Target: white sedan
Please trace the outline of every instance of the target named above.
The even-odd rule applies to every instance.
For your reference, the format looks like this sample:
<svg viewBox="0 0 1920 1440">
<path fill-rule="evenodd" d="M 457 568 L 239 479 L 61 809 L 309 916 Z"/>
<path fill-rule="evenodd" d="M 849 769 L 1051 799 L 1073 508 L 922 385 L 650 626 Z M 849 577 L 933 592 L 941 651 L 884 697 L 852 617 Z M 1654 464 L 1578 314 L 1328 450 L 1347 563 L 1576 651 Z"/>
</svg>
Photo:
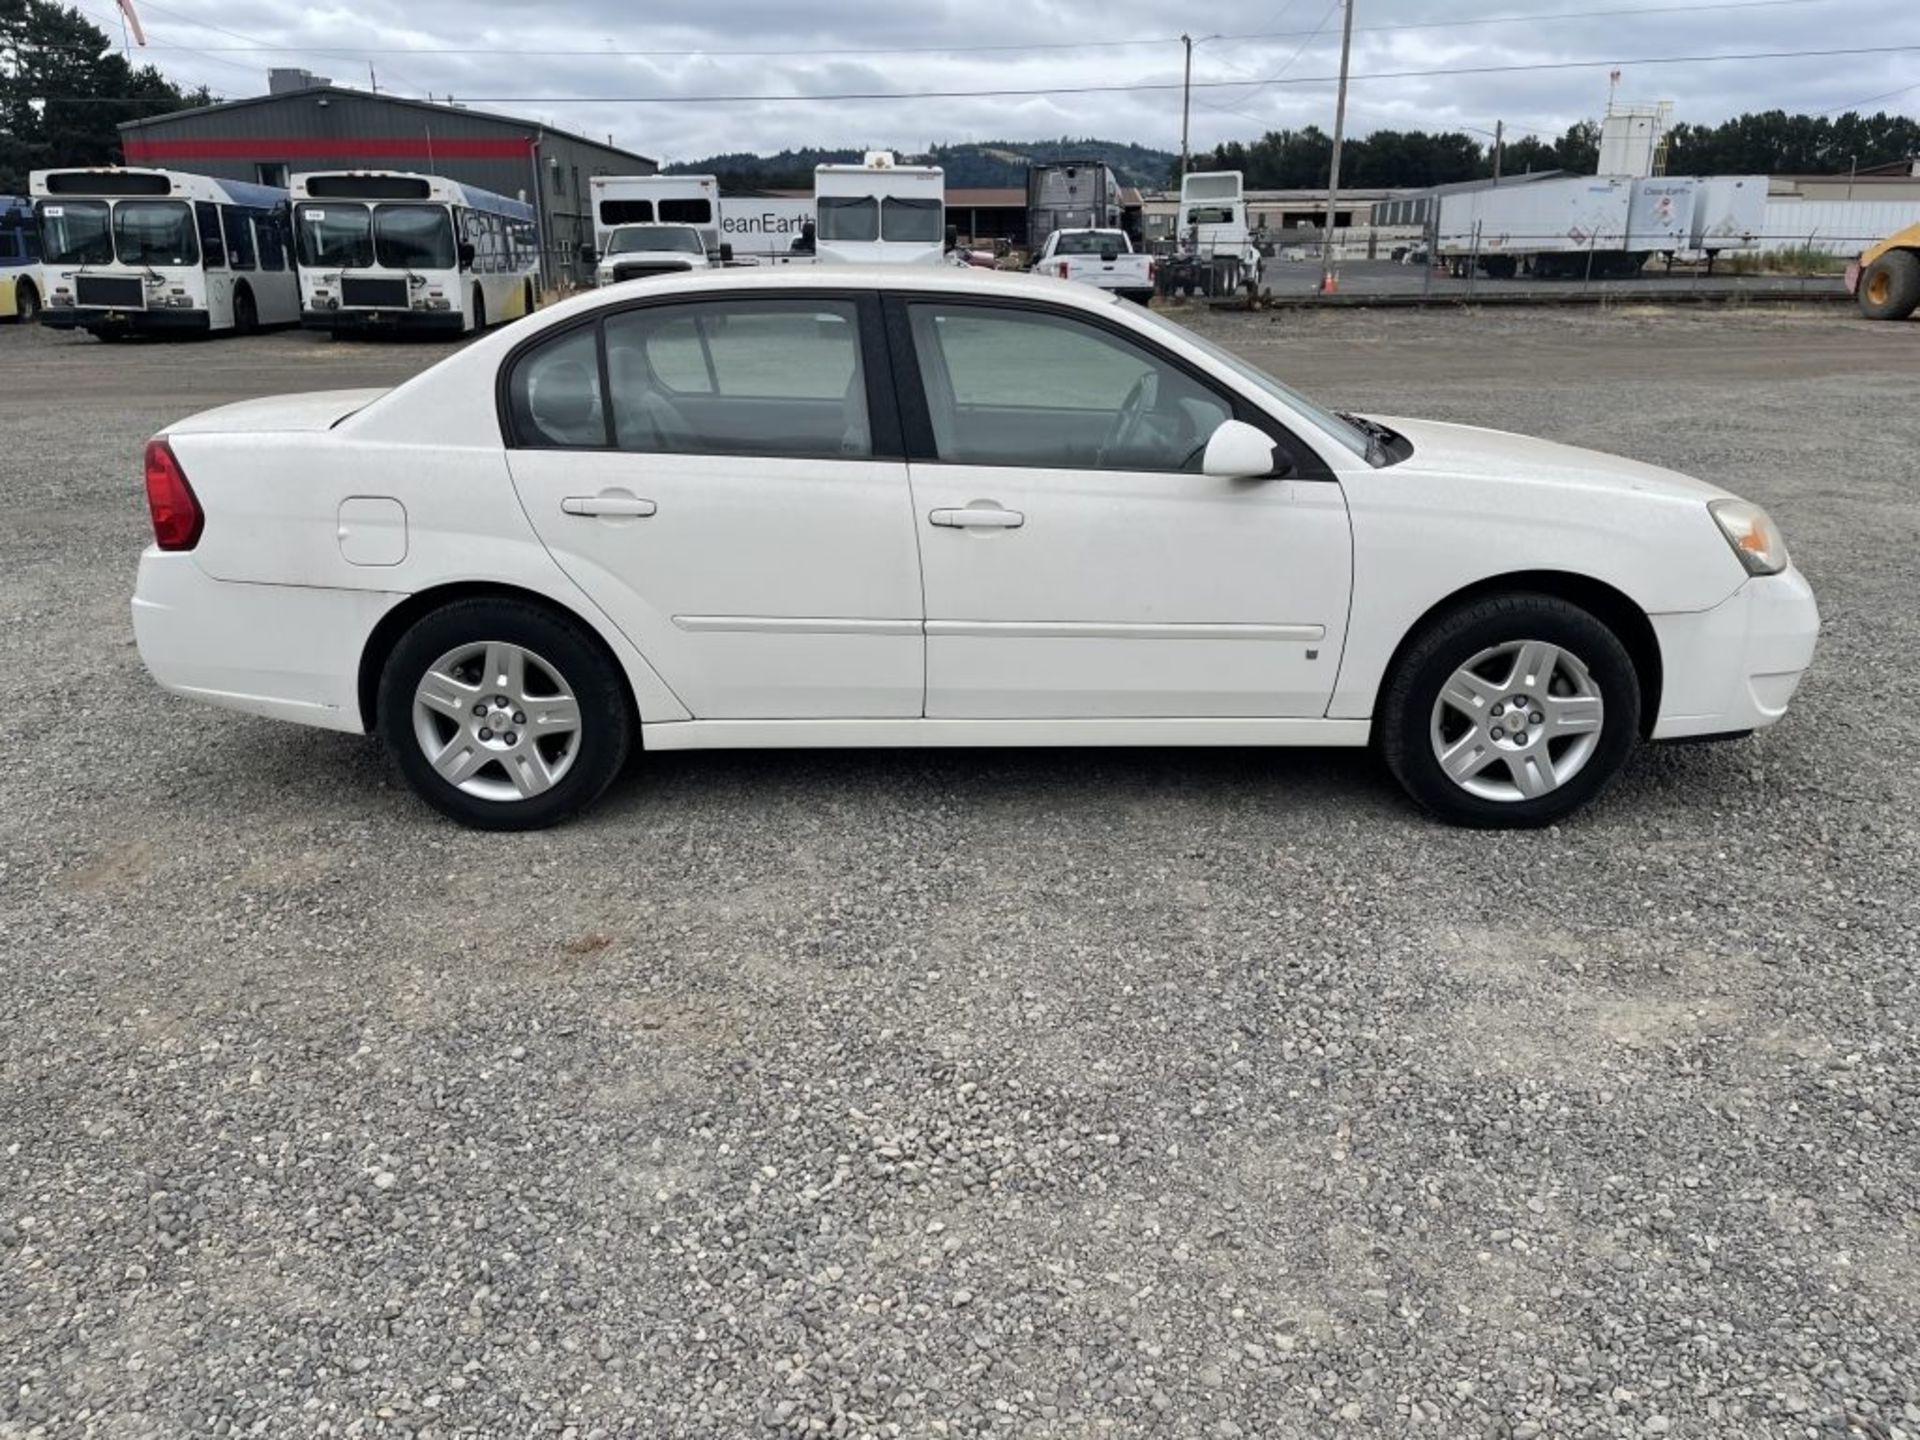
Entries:
<svg viewBox="0 0 1920 1440">
<path fill-rule="evenodd" d="M 1764 512 L 1712 485 L 1648 465 L 1486 429 L 1331 413 L 1176 323 L 1081 285 L 974 270 L 723 270 L 588 294 L 485 337 L 398 388 L 247 401 L 178 421 L 149 443 L 145 473 L 157 542 L 142 556 L 132 614 L 143 661 L 175 693 L 257 714 L 382 737 L 420 797 L 458 821 L 505 830 L 552 824 L 598 797 L 633 752 L 735 747 L 1373 744 L 1415 800 L 1446 819 L 1496 827 L 1552 822 L 1601 791 L 1640 741 L 1739 736 L 1779 720 L 1811 658 L 1819 622 L 1814 599 Z"/>
</svg>

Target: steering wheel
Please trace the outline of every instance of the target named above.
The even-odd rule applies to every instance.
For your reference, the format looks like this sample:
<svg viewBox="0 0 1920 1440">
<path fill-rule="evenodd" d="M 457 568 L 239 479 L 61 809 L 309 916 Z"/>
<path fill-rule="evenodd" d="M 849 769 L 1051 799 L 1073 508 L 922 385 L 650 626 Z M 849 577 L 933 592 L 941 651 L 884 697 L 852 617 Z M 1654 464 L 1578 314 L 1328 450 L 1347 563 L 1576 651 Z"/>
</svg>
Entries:
<svg viewBox="0 0 1920 1440">
<path fill-rule="evenodd" d="M 1124 448 L 1136 439 L 1144 423 L 1151 391 L 1157 391 L 1157 376 L 1150 370 L 1138 377 L 1127 393 L 1105 440 L 1097 452 L 1096 463 L 1104 464 L 1109 455 Z"/>
</svg>

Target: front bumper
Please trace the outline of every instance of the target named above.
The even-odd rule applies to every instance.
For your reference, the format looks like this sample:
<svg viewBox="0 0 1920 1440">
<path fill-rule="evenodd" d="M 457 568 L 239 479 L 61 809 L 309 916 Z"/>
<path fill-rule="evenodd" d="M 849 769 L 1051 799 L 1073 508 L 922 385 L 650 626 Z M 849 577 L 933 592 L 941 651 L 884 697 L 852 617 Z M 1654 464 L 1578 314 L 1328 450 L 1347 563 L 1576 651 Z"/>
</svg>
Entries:
<svg viewBox="0 0 1920 1440">
<path fill-rule="evenodd" d="M 141 659 L 156 682 L 176 694 L 253 714 L 355 733 L 364 731 L 358 696 L 359 662 L 375 624 L 403 596 L 386 592 L 225 582 L 208 577 L 189 554 L 150 547 L 142 555 L 132 605 L 133 626 Z"/>
<path fill-rule="evenodd" d="M 1802 575 L 1791 566 L 1780 575 L 1751 578 L 1722 604 L 1702 612 L 1650 616 L 1662 653 L 1663 697 L 1652 735 L 1655 741 L 1743 733 L 1769 726 L 1780 720 L 1812 659 L 1819 630 L 1819 613 L 1813 593 Z"/>
<path fill-rule="evenodd" d="M 459 311 L 371 310 L 308 310 L 302 312 L 303 327 L 342 333 L 415 333 L 457 335 L 465 331 L 465 319 Z"/>
<path fill-rule="evenodd" d="M 48 305 L 40 310 L 40 323 L 52 329 L 83 329 L 93 332 L 109 330 L 135 334 L 159 333 L 180 334 L 206 334 L 211 328 L 207 310 L 168 307 L 143 310 L 115 310 L 92 307 L 64 306 L 57 307 Z"/>
</svg>

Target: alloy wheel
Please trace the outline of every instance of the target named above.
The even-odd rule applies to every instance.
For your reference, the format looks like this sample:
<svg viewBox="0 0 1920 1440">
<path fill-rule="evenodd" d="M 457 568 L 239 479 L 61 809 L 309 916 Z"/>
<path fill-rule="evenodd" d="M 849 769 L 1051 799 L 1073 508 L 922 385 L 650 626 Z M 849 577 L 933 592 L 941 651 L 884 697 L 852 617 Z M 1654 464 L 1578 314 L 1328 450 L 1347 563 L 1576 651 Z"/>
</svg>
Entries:
<svg viewBox="0 0 1920 1440">
<path fill-rule="evenodd" d="M 440 777 L 466 794 L 493 801 L 519 801 L 547 792 L 569 772 L 579 753 L 582 714 L 575 694 L 560 671 L 529 649 L 502 640 L 465 644 L 445 653 L 430 666 L 415 688 L 412 730 L 424 756 Z"/>
<path fill-rule="evenodd" d="M 1605 721 L 1604 698 L 1581 659 L 1571 651 L 1542 640 L 1515 640 L 1484 649 L 1457 668 L 1442 687 L 1431 712 L 1430 741 L 1441 770 L 1459 789 L 1495 803 L 1535 800 L 1564 786 L 1585 767 L 1597 750 Z"/>
</svg>

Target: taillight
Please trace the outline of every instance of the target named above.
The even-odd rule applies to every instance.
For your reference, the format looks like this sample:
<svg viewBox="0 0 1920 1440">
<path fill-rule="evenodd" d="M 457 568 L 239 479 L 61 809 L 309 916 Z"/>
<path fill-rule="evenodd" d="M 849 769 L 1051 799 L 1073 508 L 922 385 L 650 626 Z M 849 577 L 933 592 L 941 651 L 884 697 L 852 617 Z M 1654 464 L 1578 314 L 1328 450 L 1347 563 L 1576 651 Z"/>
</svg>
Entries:
<svg viewBox="0 0 1920 1440">
<path fill-rule="evenodd" d="M 145 454 L 145 481 L 156 543 L 163 551 L 191 550 L 200 538 L 204 523 L 204 514 L 168 442 L 163 437 L 148 441 Z"/>
</svg>

